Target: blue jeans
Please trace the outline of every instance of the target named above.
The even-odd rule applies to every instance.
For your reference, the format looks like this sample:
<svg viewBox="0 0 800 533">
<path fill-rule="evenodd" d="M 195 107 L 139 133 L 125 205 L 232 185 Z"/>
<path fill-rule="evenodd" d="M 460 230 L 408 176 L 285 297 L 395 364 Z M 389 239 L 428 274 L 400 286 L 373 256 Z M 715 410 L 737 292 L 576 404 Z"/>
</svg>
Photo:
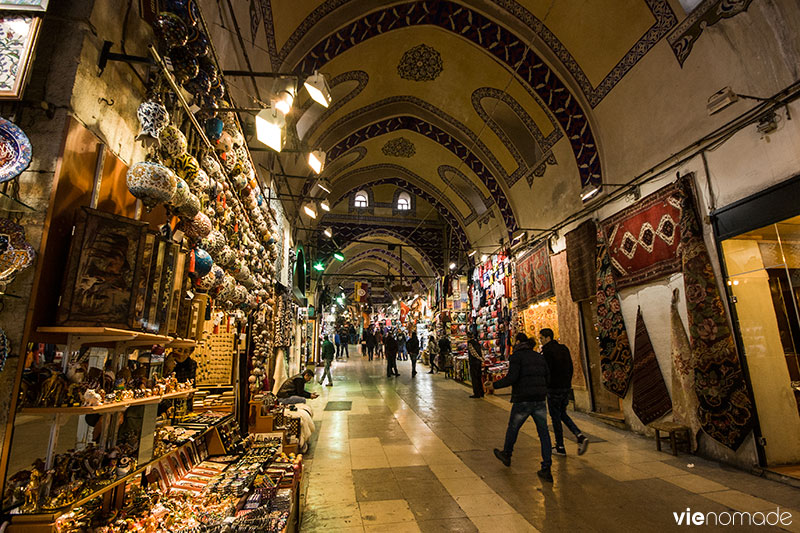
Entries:
<svg viewBox="0 0 800 533">
<path fill-rule="evenodd" d="M 548 398 L 547 402 L 552 423 L 555 440 L 555 446 L 558 448 L 564 448 L 562 421 L 567 427 L 576 437 L 582 433 L 574 422 L 568 415 L 566 411 L 569 403 L 569 393 L 570 389 L 556 389 L 548 392 Z"/>
<path fill-rule="evenodd" d="M 542 461 L 541 464 L 542 469 L 549 469 L 552 463 L 552 446 L 547 423 L 547 408 L 546 403 L 543 399 L 542 401 L 522 402 L 513 403 L 511 411 L 505 439 L 504 452 L 511 457 L 519 431 L 529 416 L 533 417 L 538 433 L 541 446 Z"/>
<path fill-rule="evenodd" d="M 278 403 L 282 405 L 290 405 L 295 404 L 306 403 L 307 399 L 301 396 L 291 396 L 284 398 L 279 398 Z"/>
</svg>

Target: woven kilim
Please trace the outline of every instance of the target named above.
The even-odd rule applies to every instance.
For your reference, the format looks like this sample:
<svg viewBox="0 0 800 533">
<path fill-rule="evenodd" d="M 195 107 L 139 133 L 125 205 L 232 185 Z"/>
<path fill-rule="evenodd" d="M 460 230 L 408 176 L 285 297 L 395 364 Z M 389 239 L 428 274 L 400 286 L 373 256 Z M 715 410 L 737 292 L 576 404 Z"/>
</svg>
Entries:
<svg viewBox="0 0 800 533">
<path fill-rule="evenodd" d="M 659 366 L 654 350 L 641 313 L 641 308 L 637 312 L 636 331 L 634 348 L 632 408 L 634 412 L 643 424 L 647 425 L 666 414 L 672 409 L 672 405 L 667 387 Z"/>
</svg>

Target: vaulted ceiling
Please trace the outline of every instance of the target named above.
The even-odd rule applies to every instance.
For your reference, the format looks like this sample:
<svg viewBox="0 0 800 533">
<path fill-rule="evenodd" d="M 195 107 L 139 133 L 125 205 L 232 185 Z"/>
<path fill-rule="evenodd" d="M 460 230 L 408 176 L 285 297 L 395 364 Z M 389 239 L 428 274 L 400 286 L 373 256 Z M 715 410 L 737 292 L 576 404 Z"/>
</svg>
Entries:
<svg viewBox="0 0 800 533">
<path fill-rule="evenodd" d="M 309 220 L 299 209 L 303 201 L 288 197 L 284 204 L 299 230 L 295 239 L 317 243 L 320 228 L 334 227 L 337 246 L 347 249 L 347 262 L 329 266 L 326 274 L 384 273 L 399 270 L 401 259 L 390 254 L 382 242 L 404 244 L 417 251 L 403 255 L 406 268 L 420 276 L 442 271 L 449 260 L 464 260 L 471 246 L 497 244 L 533 219 L 526 209 L 541 180 L 569 183 L 573 187 L 602 183 L 604 165 L 592 110 L 678 21 L 668 0 L 424 0 L 402 1 L 356 0 L 253 0 L 238 2 L 204 0 L 222 28 L 237 34 L 248 58 L 238 50 L 223 51 L 225 68 L 307 75 L 319 70 L 329 79 L 334 101 L 326 110 L 301 92 L 289 116 L 290 150 L 324 149 L 329 157 L 323 174 L 333 185 L 329 199 L 335 210 L 319 220 Z M 277 190 L 301 197 L 321 194 L 312 181 L 283 178 L 277 174 L 312 175 L 300 153 L 292 152 L 266 157 L 264 167 L 274 171 Z M 382 200 L 369 213 L 352 209 L 351 200 L 357 190 L 388 187 L 409 191 L 419 203 L 413 213 L 396 213 Z M 238 77 L 230 90 L 238 105 L 247 105 L 254 95 L 266 102 L 273 87 L 270 79 Z"/>
</svg>

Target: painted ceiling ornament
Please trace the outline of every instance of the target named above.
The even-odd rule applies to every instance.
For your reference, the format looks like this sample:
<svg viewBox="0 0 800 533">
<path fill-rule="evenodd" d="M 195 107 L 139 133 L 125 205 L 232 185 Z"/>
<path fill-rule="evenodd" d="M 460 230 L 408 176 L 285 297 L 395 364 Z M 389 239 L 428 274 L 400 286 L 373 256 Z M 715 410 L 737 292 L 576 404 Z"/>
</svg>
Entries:
<svg viewBox="0 0 800 533">
<path fill-rule="evenodd" d="M 397 67 L 398 75 L 404 79 L 414 81 L 433 81 L 440 75 L 443 70 L 443 63 L 441 55 L 437 50 L 432 47 L 425 44 L 420 44 L 406 51 L 403 55 Z"/>
<path fill-rule="evenodd" d="M 383 154 L 388 156 L 395 157 L 410 158 L 415 155 L 416 151 L 414 144 L 409 140 L 404 137 L 400 137 L 389 140 L 381 149 Z"/>
</svg>

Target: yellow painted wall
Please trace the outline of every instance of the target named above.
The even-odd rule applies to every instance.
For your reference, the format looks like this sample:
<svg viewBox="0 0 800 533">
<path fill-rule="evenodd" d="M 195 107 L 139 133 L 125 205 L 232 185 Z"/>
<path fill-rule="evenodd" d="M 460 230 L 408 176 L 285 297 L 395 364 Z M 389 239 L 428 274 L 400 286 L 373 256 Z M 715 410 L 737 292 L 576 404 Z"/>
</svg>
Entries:
<svg viewBox="0 0 800 533">
<path fill-rule="evenodd" d="M 735 305 L 760 422 L 762 433 L 766 440 L 765 450 L 768 464 L 773 465 L 800 462 L 800 417 L 790 385 L 790 380 L 779 335 L 778 326 L 769 289 L 767 271 L 762 269 L 730 278 L 740 283 L 731 286 L 737 301 Z M 762 267 L 757 240 L 727 240 L 723 244 L 726 266 L 730 272 L 743 272 Z"/>
</svg>

